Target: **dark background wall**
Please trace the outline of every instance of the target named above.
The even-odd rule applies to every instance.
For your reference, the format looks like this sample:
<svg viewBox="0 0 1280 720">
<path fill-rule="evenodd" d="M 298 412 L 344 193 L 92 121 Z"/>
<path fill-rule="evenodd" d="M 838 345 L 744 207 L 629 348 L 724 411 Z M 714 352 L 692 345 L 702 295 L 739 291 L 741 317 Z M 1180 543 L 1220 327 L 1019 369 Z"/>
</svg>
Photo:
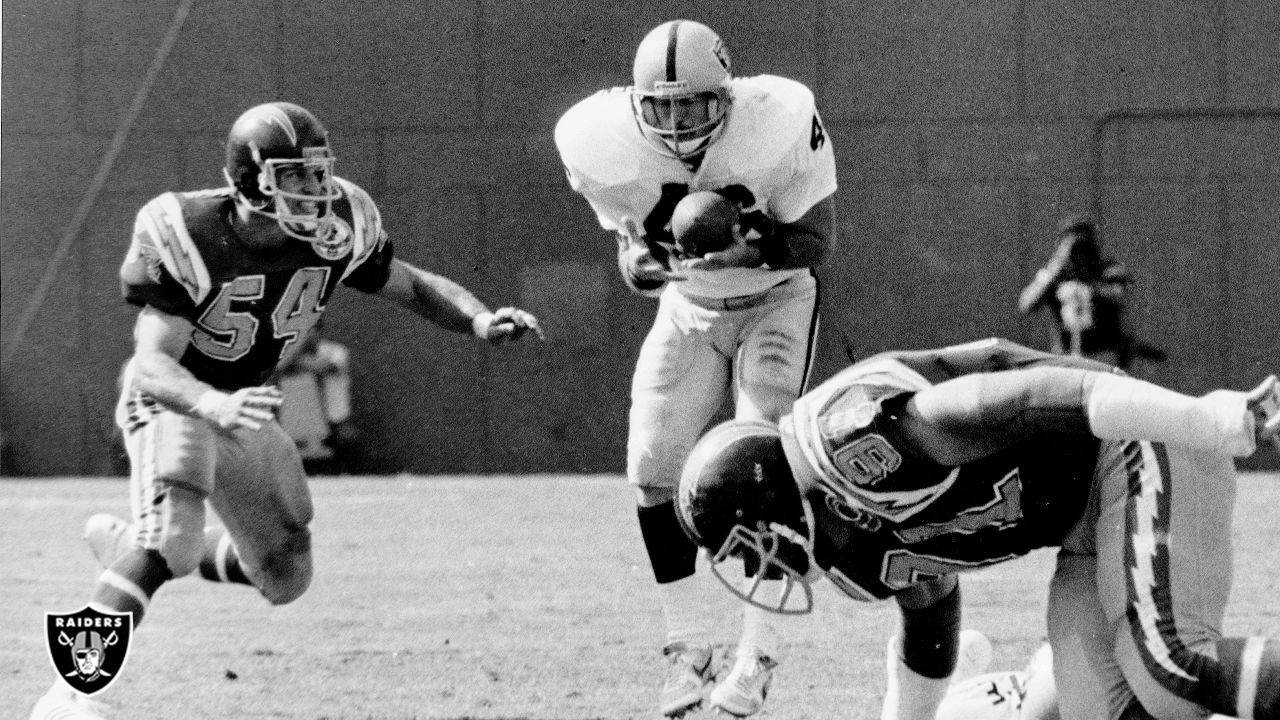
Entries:
<svg viewBox="0 0 1280 720">
<path fill-rule="evenodd" d="M 1141 374 L 1187 392 L 1248 387 L 1279 366 L 1280 330 L 1275 301 L 1280 243 L 1280 5 L 1270 0 L 900 0 L 761 2 L 544 3 L 485 0 L 280 1 L 250 0 L 5 0 L 3 5 L 2 216 L 3 434 L 8 472 L 35 475 L 110 473 L 114 376 L 129 352 L 132 312 L 119 298 L 116 275 L 137 207 L 161 191 L 221 185 L 221 144 L 230 122 L 252 104 L 282 98 L 308 106 L 329 126 L 342 173 L 374 194 L 401 256 L 462 282 L 491 304 L 520 304 L 543 318 L 548 341 L 492 349 L 440 330 L 350 290 L 332 302 L 326 329 L 353 349 L 356 418 L 368 440 L 372 471 L 453 472 L 622 471 L 629 375 L 654 306 L 628 293 L 616 275 L 612 243 L 564 180 L 550 131 L 569 105 L 596 89 L 628 83 L 633 48 L 650 27 L 677 16 L 702 20 L 725 36 L 740 74 L 786 74 L 815 88 L 840 163 L 839 250 L 824 272 L 826 315 L 817 374 L 827 375 L 848 356 L 1001 335 L 1044 347 L 1044 319 L 1016 317 L 1016 293 L 1051 251 L 1054 223 L 1068 213 L 1093 213 L 1109 249 L 1139 277 L 1132 314 L 1143 337 L 1171 352 L 1170 362 L 1138 368 Z M 130 110 L 167 36 L 177 28 L 176 42 L 136 113 Z"/>
</svg>

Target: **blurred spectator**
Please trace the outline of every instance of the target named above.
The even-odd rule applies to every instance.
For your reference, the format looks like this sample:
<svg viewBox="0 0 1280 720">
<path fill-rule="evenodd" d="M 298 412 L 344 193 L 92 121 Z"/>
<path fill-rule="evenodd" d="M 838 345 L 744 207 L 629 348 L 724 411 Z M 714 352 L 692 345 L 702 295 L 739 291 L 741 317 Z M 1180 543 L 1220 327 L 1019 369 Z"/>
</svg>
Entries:
<svg viewBox="0 0 1280 720">
<path fill-rule="evenodd" d="M 1052 313 L 1053 323 L 1050 340 L 1052 352 L 1086 357 L 1128 369 L 1136 356 L 1159 362 L 1166 358 L 1163 351 L 1136 340 L 1129 332 L 1124 319 L 1126 296 L 1131 279 L 1123 264 L 1103 256 L 1094 223 L 1084 218 L 1070 217 L 1058 224 L 1058 243 L 1053 256 L 1022 291 L 1018 302 L 1021 314 L 1029 314 L 1044 308 Z"/>
<path fill-rule="evenodd" d="M 318 323 L 293 346 L 287 349 L 273 380 L 284 394 L 284 402 L 280 410 L 280 424 L 294 440 L 308 472 L 318 474 L 355 472 L 359 462 L 359 447 L 358 434 L 351 418 L 349 352 L 346 346 L 322 337 L 322 324 Z"/>
</svg>

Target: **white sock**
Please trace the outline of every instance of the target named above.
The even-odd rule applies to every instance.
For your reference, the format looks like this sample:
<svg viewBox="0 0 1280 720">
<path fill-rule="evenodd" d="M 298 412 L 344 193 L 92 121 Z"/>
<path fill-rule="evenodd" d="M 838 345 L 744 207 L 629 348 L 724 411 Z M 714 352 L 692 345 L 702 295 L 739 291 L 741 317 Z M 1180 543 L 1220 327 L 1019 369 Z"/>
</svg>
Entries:
<svg viewBox="0 0 1280 720">
<path fill-rule="evenodd" d="M 739 657 L 753 650 L 774 660 L 778 660 L 779 638 L 777 623 L 785 617 L 774 614 L 757 607 L 746 605 L 743 612 L 743 629 L 739 644 Z M 768 600 L 780 597 L 785 582 L 779 580 L 762 580 L 758 592 L 758 597 Z M 749 584 L 754 580 L 748 577 L 745 582 Z"/>
<path fill-rule="evenodd" d="M 886 690 L 880 720 L 933 720 L 946 693 L 949 683 L 949 678 L 936 679 L 924 677 L 907 667 L 901 656 L 899 639 L 896 634 L 891 637 L 886 649 Z"/>
<path fill-rule="evenodd" d="M 700 576 L 696 574 L 677 581 L 658 585 L 661 606 L 667 629 L 666 644 L 681 642 L 691 645 L 708 645 L 708 610 Z"/>
</svg>

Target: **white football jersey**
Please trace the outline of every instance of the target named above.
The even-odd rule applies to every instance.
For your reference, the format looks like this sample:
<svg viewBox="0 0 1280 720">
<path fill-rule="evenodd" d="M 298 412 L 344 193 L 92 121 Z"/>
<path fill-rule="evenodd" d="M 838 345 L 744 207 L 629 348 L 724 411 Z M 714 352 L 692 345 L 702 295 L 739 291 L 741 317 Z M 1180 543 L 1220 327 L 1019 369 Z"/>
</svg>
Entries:
<svg viewBox="0 0 1280 720">
<path fill-rule="evenodd" d="M 834 153 L 818 114 L 812 92 L 799 82 L 777 76 L 765 75 L 731 79 L 732 105 L 721 135 L 711 144 L 696 172 L 663 151 L 641 132 L 633 113 L 629 87 L 602 91 L 582 100 L 563 115 L 556 126 L 555 139 L 572 187 L 587 199 L 605 230 L 622 231 L 624 218 L 631 217 L 643 228 L 648 221 L 666 226 L 676 200 L 691 191 L 731 189 L 751 202 L 742 203 L 744 215 L 757 210 L 777 222 L 793 222 L 837 189 Z M 675 284 L 681 292 L 706 297 L 727 297 L 757 293 L 805 270 L 773 271 L 762 268 L 729 268 L 715 271 L 688 271 L 688 280 Z"/>
</svg>

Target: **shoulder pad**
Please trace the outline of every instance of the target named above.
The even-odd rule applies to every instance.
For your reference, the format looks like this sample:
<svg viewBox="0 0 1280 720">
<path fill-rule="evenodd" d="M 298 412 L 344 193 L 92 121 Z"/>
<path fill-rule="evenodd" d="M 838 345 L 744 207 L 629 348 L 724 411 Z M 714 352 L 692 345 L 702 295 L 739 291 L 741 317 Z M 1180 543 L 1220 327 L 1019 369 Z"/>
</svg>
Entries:
<svg viewBox="0 0 1280 720">
<path fill-rule="evenodd" d="M 803 474 L 806 484 L 818 486 L 848 504 L 897 523 L 923 510 L 950 487 L 956 474 L 915 457 L 895 445 L 891 414 L 898 411 L 891 399 L 929 387 L 927 379 L 891 357 L 875 357 L 844 370 L 795 402 L 791 422 L 797 447 L 807 466 Z"/>
<path fill-rule="evenodd" d="M 135 222 L 132 252 L 136 251 L 143 255 L 153 254 L 158 256 L 165 270 L 184 287 L 194 303 L 199 304 L 211 291 L 211 279 L 204 260 L 194 239 L 189 233 L 180 198 L 176 193 L 167 192 L 151 200 L 138 212 Z"/>
<path fill-rule="evenodd" d="M 340 177 L 335 177 L 335 181 L 341 187 L 350 207 L 352 218 L 352 230 L 354 235 L 352 258 L 343 274 L 344 278 L 385 245 L 386 235 L 377 205 L 369 194 L 355 183 Z"/>
<path fill-rule="evenodd" d="M 756 122 L 767 124 L 767 131 L 780 139 L 786 138 L 790 147 L 791 140 L 797 137 L 808 138 L 816 108 L 815 96 L 806 85 L 790 79 L 773 75 L 762 75 L 735 79 L 733 89 L 736 108 L 751 113 Z"/>
<path fill-rule="evenodd" d="M 555 128 L 554 137 L 562 161 L 576 190 L 583 184 L 593 186 L 612 185 L 632 181 L 640 172 L 640 164 L 649 153 L 649 146 L 638 129 L 632 114 L 630 97 L 625 88 L 615 88 L 592 95 L 577 103 L 562 115 Z"/>
</svg>

